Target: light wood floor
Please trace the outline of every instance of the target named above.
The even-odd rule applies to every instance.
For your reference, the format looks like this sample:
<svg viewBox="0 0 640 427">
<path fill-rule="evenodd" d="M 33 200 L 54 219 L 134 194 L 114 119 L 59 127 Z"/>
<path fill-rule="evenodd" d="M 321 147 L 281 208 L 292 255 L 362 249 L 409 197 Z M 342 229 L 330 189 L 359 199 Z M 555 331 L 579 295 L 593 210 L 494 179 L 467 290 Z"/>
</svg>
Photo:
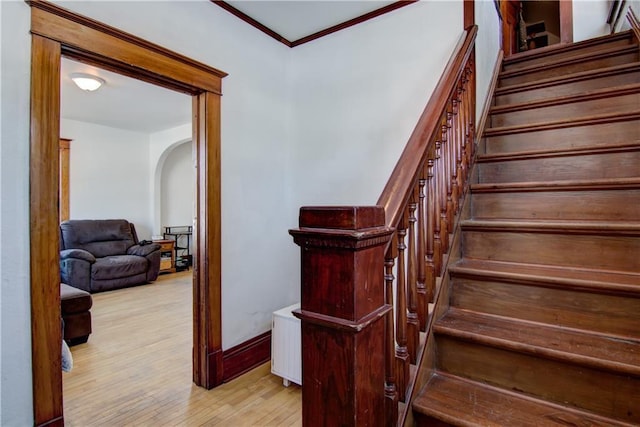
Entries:
<svg viewBox="0 0 640 427">
<path fill-rule="evenodd" d="M 65 425 L 70 426 L 198 426 L 202 425 L 239 426 L 301 426 L 301 392 L 298 386 L 283 387 L 281 378 L 271 375 L 269 362 L 231 382 L 209 391 L 193 385 L 191 362 L 192 340 L 191 300 L 192 294 L 190 272 L 163 275 L 153 284 L 93 295 L 94 304 L 92 310 L 93 332 L 86 344 L 71 347 L 74 360 L 73 371 L 63 374 Z"/>
</svg>

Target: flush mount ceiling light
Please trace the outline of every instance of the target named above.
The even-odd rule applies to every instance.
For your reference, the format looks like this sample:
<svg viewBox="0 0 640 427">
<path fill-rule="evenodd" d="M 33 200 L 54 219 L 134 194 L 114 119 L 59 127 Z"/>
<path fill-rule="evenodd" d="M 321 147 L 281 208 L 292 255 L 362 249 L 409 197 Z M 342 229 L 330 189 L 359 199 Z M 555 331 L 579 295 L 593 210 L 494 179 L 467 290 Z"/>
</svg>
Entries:
<svg viewBox="0 0 640 427">
<path fill-rule="evenodd" d="M 86 91 L 94 91 L 101 87 L 101 85 L 105 83 L 105 80 L 95 76 L 89 74 L 83 73 L 73 73 L 69 76 L 79 88 Z"/>
</svg>

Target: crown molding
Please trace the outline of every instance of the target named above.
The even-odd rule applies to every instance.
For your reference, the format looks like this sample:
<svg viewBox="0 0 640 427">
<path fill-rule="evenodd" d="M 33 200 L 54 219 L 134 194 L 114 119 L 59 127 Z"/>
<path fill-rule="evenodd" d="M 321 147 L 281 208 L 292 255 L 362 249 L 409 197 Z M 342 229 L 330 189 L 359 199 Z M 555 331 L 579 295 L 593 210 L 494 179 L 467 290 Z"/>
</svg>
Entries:
<svg viewBox="0 0 640 427">
<path fill-rule="evenodd" d="M 252 26 L 281 43 L 291 48 L 307 43 L 325 36 L 367 21 L 418 1 L 419 0 L 399 0 L 393 3 L 357 17 L 293 41 L 289 41 L 284 37 L 253 18 L 249 16 L 222 0 L 210 0 L 210 1 Z"/>
</svg>

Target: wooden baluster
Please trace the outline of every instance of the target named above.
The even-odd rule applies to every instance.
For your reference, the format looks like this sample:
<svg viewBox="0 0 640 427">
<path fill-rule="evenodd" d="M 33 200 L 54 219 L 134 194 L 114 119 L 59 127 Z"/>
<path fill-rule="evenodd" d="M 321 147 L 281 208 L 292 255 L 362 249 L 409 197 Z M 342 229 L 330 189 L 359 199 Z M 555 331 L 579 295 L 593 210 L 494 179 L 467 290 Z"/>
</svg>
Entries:
<svg viewBox="0 0 640 427">
<path fill-rule="evenodd" d="M 415 190 L 409 202 L 408 209 L 408 240 L 407 263 L 407 338 L 408 340 L 407 345 L 410 357 L 410 363 L 416 364 L 419 342 L 419 335 L 420 329 L 419 320 L 417 312 L 417 302 L 418 298 L 417 289 L 417 263 L 418 263 L 416 251 L 416 229 L 415 225 L 417 220 L 415 214 L 417 207 L 415 200 Z"/>
<path fill-rule="evenodd" d="M 468 130 L 470 147 L 469 154 L 469 163 L 474 157 L 476 148 L 475 141 L 475 126 L 476 114 L 475 109 L 476 99 L 475 95 L 476 87 L 475 59 L 475 48 L 473 49 L 469 62 L 469 71 L 470 79 L 468 87 L 469 101 L 468 109 L 469 113 L 468 121 L 469 127 L 469 132 Z"/>
<path fill-rule="evenodd" d="M 440 195 L 440 236 L 442 252 L 443 254 L 448 252 L 449 244 L 448 245 L 449 237 L 448 215 L 447 213 L 450 208 L 450 194 L 447 189 L 449 177 L 449 165 L 447 153 L 448 142 L 447 139 L 447 133 L 448 129 L 446 123 L 446 114 L 441 125 L 442 133 L 440 155 L 437 171 L 438 171 L 438 180 Z"/>
<path fill-rule="evenodd" d="M 433 168 L 434 168 L 434 160 L 431 156 L 434 154 L 430 153 L 427 163 L 427 184 L 425 188 L 425 197 L 427 202 L 426 217 L 427 228 L 426 235 L 426 276 L 427 298 L 427 302 L 433 302 L 435 291 L 435 280 L 438 274 L 437 266 L 439 261 L 439 254 L 440 248 L 435 246 L 439 244 L 439 236 L 435 228 L 438 216 L 436 205 L 436 197 Z"/>
<path fill-rule="evenodd" d="M 425 283 L 426 279 L 426 231 L 427 227 L 425 199 L 426 173 L 425 168 L 423 168 L 420 175 L 418 183 L 418 214 L 417 218 L 418 236 L 418 245 L 417 252 L 418 266 L 417 289 L 417 310 L 420 326 L 420 331 L 426 331 L 426 327 L 428 314 L 428 301 L 427 287 Z"/>
<path fill-rule="evenodd" d="M 457 91 L 458 97 L 458 112 L 456 124 L 456 130 L 459 136 L 457 153 L 458 185 L 460 192 L 459 196 L 461 197 L 464 190 L 464 185 L 466 181 L 466 156 L 464 152 L 465 149 L 466 135 L 465 106 L 464 97 L 464 72 L 460 84 Z M 460 203 L 458 203 L 458 211 L 460 207 Z"/>
<path fill-rule="evenodd" d="M 433 202 L 433 210 L 430 216 L 430 221 L 432 222 L 434 246 L 434 254 L 433 258 L 436 278 L 441 274 L 442 258 L 442 254 L 441 227 L 440 214 L 441 210 L 440 205 L 441 205 L 440 176 L 438 169 L 441 165 L 440 159 L 441 145 L 440 141 L 436 140 L 434 144 L 434 151 L 431 170 L 432 178 L 430 181 L 431 186 L 429 191 Z"/>
<path fill-rule="evenodd" d="M 446 115 L 447 141 L 447 161 L 448 173 L 446 177 L 447 183 L 447 235 L 452 232 L 453 227 L 455 206 L 454 205 L 454 199 L 457 194 L 457 186 L 455 178 L 456 173 L 454 148 L 456 143 L 453 130 L 453 100 L 450 100 Z M 445 252 L 448 252 L 448 240 L 445 248 Z"/>
<path fill-rule="evenodd" d="M 451 102 L 451 112 L 448 116 L 448 121 L 449 133 L 452 139 L 451 153 L 451 157 L 450 161 L 451 165 L 451 180 L 452 196 L 452 209 L 450 213 L 449 223 L 452 231 L 453 222 L 454 222 L 453 218 L 458 210 L 458 204 L 459 194 L 461 191 L 461 186 L 459 185 L 458 162 L 458 147 L 460 142 L 458 121 L 459 115 L 459 103 L 457 99 L 457 93 L 454 89 L 454 93 Z"/>
<path fill-rule="evenodd" d="M 405 251 L 406 221 L 404 216 L 397 228 L 396 236 L 398 253 L 396 295 L 396 339 L 397 345 L 396 350 L 397 370 L 396 368 L 397 376 L 396 378 L 398 390 L 398 399 L 404 403 L 406 395 L 406 389 L 408 385 L 409 373 L 409 355 L 407 345 L 407 321 L 405 259 Z"/>
<path fill-rule="evenodd" d="M 394 311 L 393 309 L 385 316 L 385 410 L 386 420 L 385 425 L 396 425 L 398 418 L 398 392 L 396 386 L 396 366 L 395 345 L 394 322 Z M 394 307 L 393 294 L 393 283 L 394 279 L 393 272 L 395 253 L 394 245 L 390 245 L 389 249 L 385 258 L 384 268 L 385 290 L 385 303 L 393 308 Z"/>
</svg>

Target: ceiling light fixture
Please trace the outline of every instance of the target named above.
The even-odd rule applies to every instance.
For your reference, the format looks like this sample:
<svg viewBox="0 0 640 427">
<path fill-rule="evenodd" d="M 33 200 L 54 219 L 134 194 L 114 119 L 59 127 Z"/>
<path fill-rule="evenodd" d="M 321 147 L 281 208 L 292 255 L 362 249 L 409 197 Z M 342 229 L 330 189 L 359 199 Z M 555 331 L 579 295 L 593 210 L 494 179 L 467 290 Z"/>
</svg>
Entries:
<svg viewBox="0 0 640 427">
<path fill-rule="evenodd" d="M 84 73 L 73 73 L 69 76 L 79 88 L 86 91 L 94 91 L 101 87 L 106 81 L 96 76 Z"/>
</svg>

